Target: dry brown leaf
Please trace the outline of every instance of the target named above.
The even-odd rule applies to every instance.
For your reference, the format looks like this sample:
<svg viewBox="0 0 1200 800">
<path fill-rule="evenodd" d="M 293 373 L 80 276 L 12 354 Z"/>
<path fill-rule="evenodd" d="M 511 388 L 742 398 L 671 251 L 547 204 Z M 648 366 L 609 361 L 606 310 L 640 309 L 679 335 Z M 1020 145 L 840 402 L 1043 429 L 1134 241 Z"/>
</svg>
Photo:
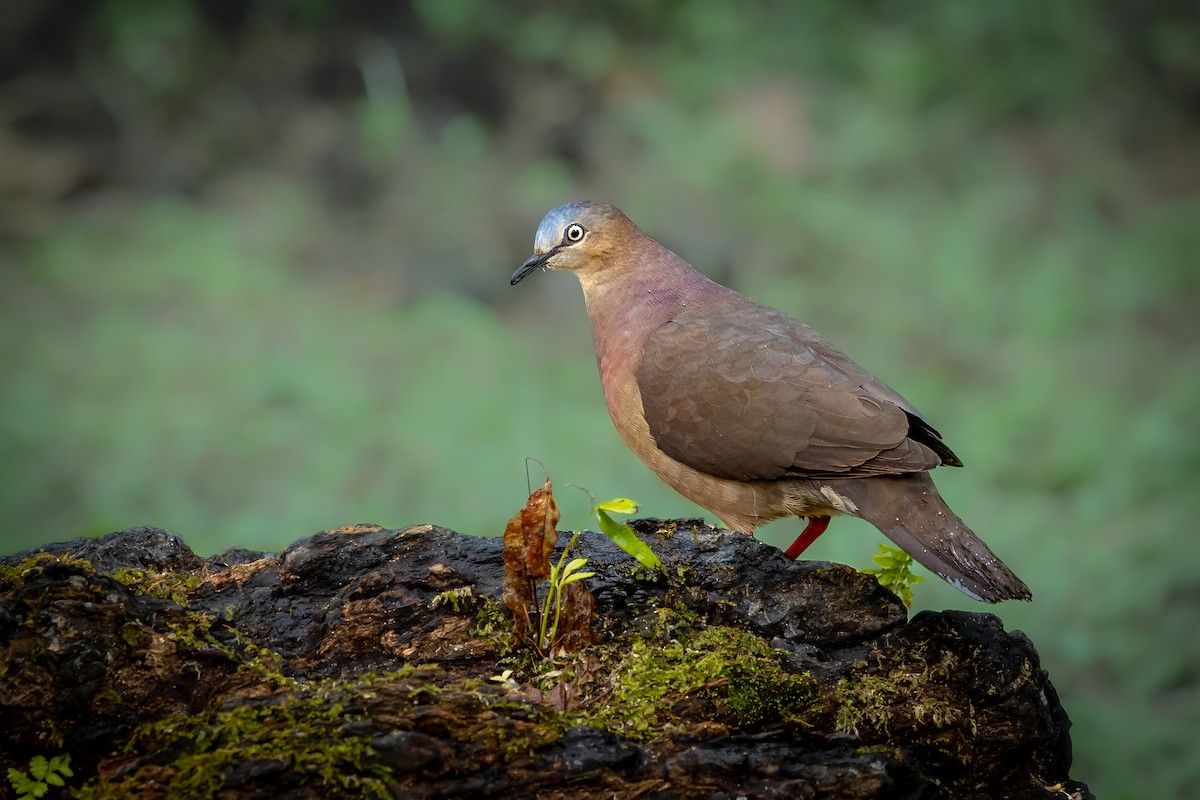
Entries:
<svg viewBox="0 0 1200 800">
<path fill-rule="evenodd" d="M 551 488 L 551 481 L 548 477 L 546 482 L 530 496 L 520 513 L 521 523 L 525 544 L 524 560 L 530 576 L 536 579 L 543 579 L 549 576 L 551 567 L 549 558 L 557 543 L 558 537 L 557 526 L 560 516 Z"/>
<path fill-rule="evenodd" d="M 515 633 L 519 639 L 527 639 L 540 610 L 535 582 L 549 577 L 551 570 L 550 556 L 557 544 L 559 513 L 552 491 L 550 478 L 530 495 L 525 505 L 507 524 L 503 539 L 505 572 L 502 597 L 513 616 Z M 549 652 L 573 652 L 599 641 L 590 624 L 595 612 L 595 599 L 581 580 L 575 580 L 562 587 L 561 606 L 554 643 L 536 643 L 539 648 L 545 646 Z"/>
<path fill-rule="evenodd" d="M 513 616 L 515 632 L 520 639 L 532 628 L 532 616 L 538 611 L 535 580 L 548 577 L 550 570 L 549 556 L 557 544 L 559 513 L 552 494 L 551 482 L 548 478 L 544 484 L 530 495 L 525 505 L 506 525 L 503 540 L 505 573 L 502 597 Z"/>
<path fill-rule="evenodd" d="M 598 634 L 591 628 L 591 621 L 595 615 L 595 601 L 594 597 L 583 581 L 574 581 L 563 588 L 563 604 L 557 630 L 558 640 L 554 649 L 569 652 L 574 652 L 599 641 Z"/>
</svg>

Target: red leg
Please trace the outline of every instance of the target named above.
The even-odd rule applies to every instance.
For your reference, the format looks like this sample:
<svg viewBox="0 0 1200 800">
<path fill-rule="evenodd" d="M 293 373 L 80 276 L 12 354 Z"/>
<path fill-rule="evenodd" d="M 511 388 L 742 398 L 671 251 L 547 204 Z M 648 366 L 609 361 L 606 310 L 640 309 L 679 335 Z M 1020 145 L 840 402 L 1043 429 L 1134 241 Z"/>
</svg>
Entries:
<svg viewBox="0 0 1200 800">
<path fill-rule="evenodd" d="M 785 552 L 789 558 L 795 559 L 807 549 L 827 528 L 831 520 L 830 516 L 815 516 L 809 518 L 805 529 Z"/>
</svg>

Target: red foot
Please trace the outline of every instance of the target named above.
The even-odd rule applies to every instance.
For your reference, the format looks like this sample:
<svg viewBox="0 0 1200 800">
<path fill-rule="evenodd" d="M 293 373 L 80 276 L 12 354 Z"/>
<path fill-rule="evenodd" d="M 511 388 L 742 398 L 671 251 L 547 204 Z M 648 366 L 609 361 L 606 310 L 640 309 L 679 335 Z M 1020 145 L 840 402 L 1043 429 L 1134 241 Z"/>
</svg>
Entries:
<svg viewBox="0 0 1200 800">
<path fill-rule="evenodd" d="M 830 516 L 815 516 L 809 518 L 806 528 L 785 552 L 789 558 L 795 559 L 807 549 L 827 528 L 831 520 Z"/>
</svg>

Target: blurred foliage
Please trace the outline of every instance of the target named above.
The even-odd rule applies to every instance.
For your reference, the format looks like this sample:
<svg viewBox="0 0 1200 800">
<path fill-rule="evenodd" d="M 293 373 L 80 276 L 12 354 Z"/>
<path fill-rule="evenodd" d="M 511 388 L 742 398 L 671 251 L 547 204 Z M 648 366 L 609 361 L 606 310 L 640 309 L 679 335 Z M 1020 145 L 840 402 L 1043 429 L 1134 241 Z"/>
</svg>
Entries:
<svg viewBox="0 0 1200 800">
<path fill-rule="evenodd" d="M 233 545 L 277 550 L 298 535 L 350 522 L 435 523 L 495 535 L 528 492 L 524 458 L 606 495 L 635 494 L 651 516 L 696 514 L 625 451 L 606 420 L 578 291 L 567 276 L 549 275 L 508 288 L 543 211 L 567 199 L 608 199 L 703 271 L 815 325 L 928 413 L 969 466 L 937 473 L 949 501 L 1035 590 L 1035 604 L 994 609 L 1033 637 L 1074 721 L 1077 773 L 1102 797 L 1184 797 L 1200 776 L 1194 730 L 1200 715 L 1200 554 L 1192 545 L 1200 470 L 1200 302 L 1200 52 L 1194 3 L 872 2 L 726 4 L 709 0 L 623 0 L 602 4 L 417 0 L 384 6 L 318 0 L 239 4 L 177 0 L 13 0 L 0 22 L 0 488 L 5 551 L 147 523 L 178 530 L 202 554 Z M 858 521 L 840 520 L 809 552 L 866 568 L 879 536 Z M 935 580 L 916 589 L 916 606 L 982 609 Z M 567 495 L 563 526 L 587 525 L 588 501 Z M 762 538 L 786 545 L 799 527 L 791 520 L 765 528 Z"/>
</svg>

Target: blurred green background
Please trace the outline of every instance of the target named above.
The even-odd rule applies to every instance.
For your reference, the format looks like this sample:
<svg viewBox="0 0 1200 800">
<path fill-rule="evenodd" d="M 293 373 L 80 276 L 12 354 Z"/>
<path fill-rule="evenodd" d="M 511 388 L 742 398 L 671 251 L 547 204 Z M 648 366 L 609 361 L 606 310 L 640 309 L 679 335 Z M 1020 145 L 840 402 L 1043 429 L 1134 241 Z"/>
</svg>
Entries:
<svg viewBox="0 0 1200 800">
<path fill-rule="evenodd" d="M 602 4 L 420 0 L 405 2 L 110 0 L 9 0 L 0 19 L 0 503 L 4 552 L 144 524 L 177 530 L 202 555 L 234 545 L 272 551 L 321 528 L 368 520 L 395 527 L 431 521 L 473 534 L 498 534 L 543 468 L 555 479 L 566 528 L 589 525 L 585 495 L 635 497 L 650 516 L 698 515 L 626 452 L 606 418 L 577 282 L 553 273 L 508 287 L 544 211 L 569 199 L 609 200 L 707 274 L 813 325 L 928 413 L 969 467 L 937 474 L 948 500 L 1034 589 L 1035 603 L 987 609 L 933 579 L 917 588 L 917 607 L 992 610 L 1033 638 L 1075 724 L 1076 774 L 1104 798 L 1186 797 L 1200 779 L 1200 559 L 1195 534 L 1200 456 L 1200 19 L 1192 2 L 817 2 L 738 4 L 701 0 L 624 0 Z M 808 554 L 866 568 L 881 536 L 858 521 L 838 521 Z M 761 537 L 786 545 L 802 523 L 768 525 Z"/>
</svg>

